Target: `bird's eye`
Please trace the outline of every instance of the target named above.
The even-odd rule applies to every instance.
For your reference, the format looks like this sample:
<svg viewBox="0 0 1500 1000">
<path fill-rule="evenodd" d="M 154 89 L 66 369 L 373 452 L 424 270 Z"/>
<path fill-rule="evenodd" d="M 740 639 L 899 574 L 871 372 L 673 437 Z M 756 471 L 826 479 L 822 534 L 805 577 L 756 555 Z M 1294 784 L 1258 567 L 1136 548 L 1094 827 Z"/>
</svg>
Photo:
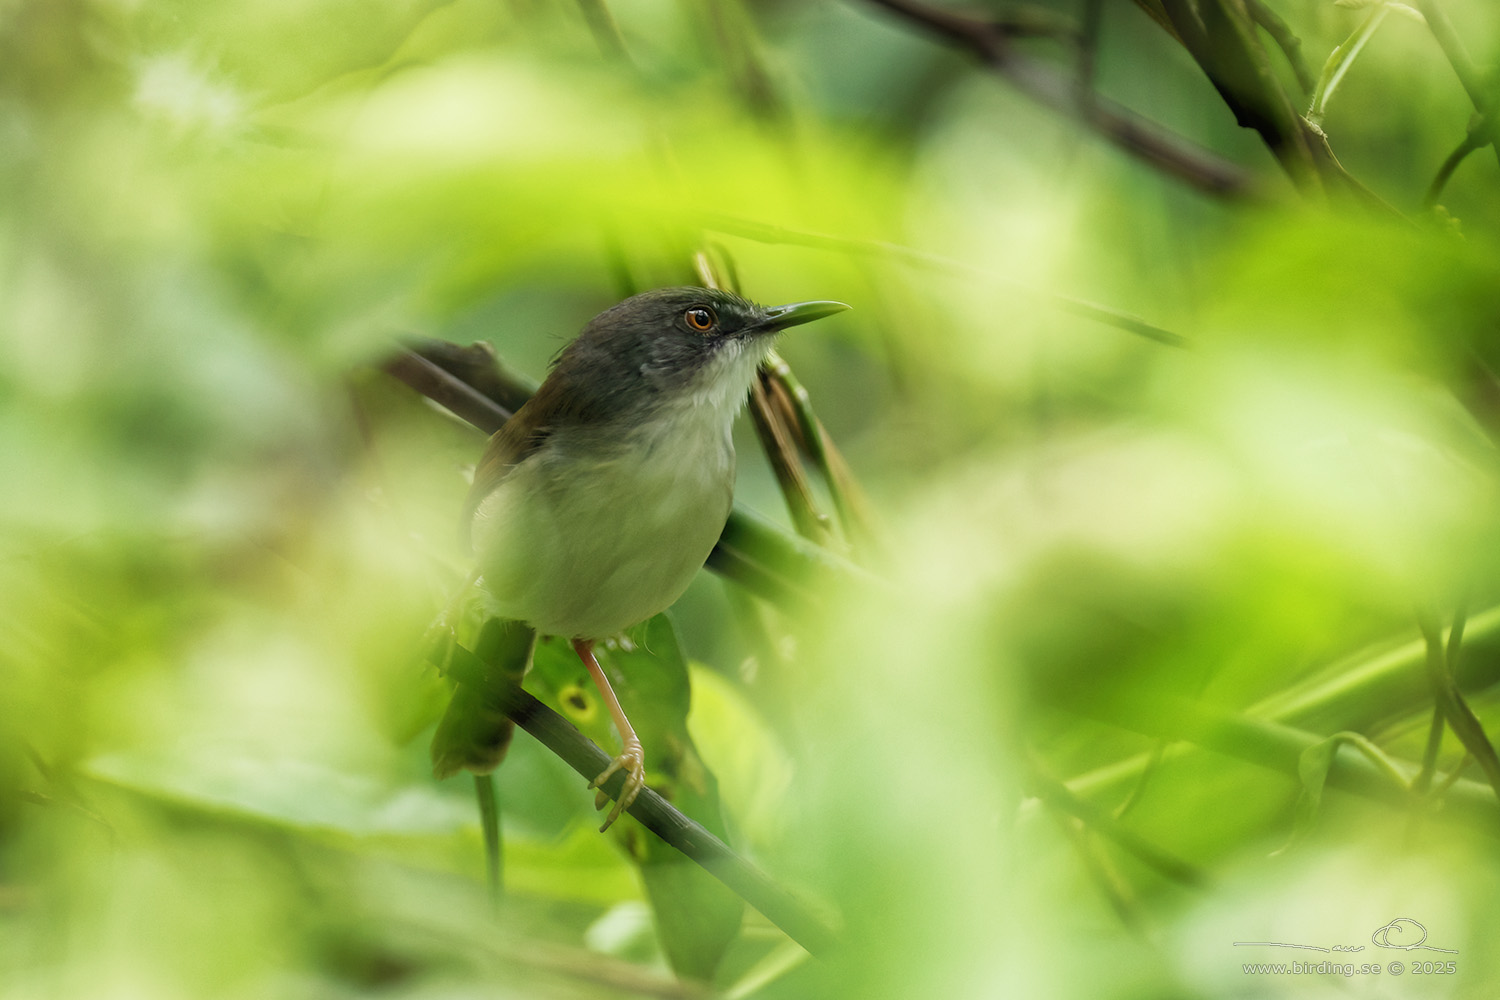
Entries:
<svg viewBox="0 0 1500 1000">
<path fill-rule="evenodd" d="M 706 332 L 714 326 L 716 319 L 713 311 L 707 307 L 696 306 L 687 310 L 684 315 L 685 321 L 691 328 L 700 332 Z"/>
</svg>

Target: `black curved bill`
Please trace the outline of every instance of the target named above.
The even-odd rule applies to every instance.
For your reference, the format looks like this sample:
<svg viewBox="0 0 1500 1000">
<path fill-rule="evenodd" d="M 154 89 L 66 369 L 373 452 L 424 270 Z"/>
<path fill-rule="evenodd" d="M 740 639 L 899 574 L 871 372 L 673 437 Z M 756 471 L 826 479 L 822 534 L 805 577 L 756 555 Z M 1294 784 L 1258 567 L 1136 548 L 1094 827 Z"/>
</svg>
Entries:
<svg viewBox="0 0 1500 1000">
<path fill-rule="evenodd" d="M 765 331 L 777 331 L 814 321 L 850 309 L 849 305 L 834 301 L 819 300 L 779 306 L 766 309 L 758 328 Z"/>
</svg>

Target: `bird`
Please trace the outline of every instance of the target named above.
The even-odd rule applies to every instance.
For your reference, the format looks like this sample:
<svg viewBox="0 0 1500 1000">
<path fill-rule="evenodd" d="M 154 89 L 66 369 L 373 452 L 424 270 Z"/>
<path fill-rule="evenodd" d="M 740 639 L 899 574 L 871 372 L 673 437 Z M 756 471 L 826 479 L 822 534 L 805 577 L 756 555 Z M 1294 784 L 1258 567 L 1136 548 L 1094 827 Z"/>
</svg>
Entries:
<svg viewBox="0 0 1500 1000">
<path fill-rule="evenodd" d="M 846 304 L 822 299 L 766 308 L 727 290 L 671 286 L 634 295 L 599 314 L 557 356 L 538 391 L 491 437 L 476 469 L 464 512 L 488 613 L 570 642 L 599 692 L 621 739 L 621 751 L 588 786 L 597 790 L 619 770 L 627 779 L 600 831 L 606 830 L 646 787 L 643 747 L 594 655 L 594 645 L 665 610 L 680 597 L 719 539 L 732 507 L 736 459 L 730 429 L 778 332 L 850 309 Z"/>
</svg>

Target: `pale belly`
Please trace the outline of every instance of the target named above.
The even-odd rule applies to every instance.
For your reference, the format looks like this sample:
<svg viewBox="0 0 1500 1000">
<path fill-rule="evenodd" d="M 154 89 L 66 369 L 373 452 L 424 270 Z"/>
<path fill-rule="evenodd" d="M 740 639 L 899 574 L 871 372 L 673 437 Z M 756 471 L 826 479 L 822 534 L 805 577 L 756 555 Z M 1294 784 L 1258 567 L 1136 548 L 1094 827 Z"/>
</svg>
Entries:
<svg viewBox="0 0 1500 1000">
<path fill-rule="evenodd" d="M 593 639 L 608 637 L 665 609 L 682 594 L 720 536 L 732 503 L 734 454 L 725 431 L 657 442 L 653 450 L 629 449 L 633 459 L 596 460 L 567 456 L 567 476 L 560 476 L 561 456 L 521 464 L 479 508 L 473 533 L 485 589 L 495 614 L 527 622 L 544 634 Z"/>
</svg>

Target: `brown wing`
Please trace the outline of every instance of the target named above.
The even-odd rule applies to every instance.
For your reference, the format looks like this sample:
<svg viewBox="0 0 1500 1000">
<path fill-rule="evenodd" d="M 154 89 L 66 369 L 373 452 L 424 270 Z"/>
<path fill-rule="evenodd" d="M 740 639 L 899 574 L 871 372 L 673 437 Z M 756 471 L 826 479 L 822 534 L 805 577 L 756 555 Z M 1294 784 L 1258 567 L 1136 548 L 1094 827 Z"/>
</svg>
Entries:
<svg viewBox="0 0 1500 1000">
<path fill-rule="evenodd" d="M 536 417 L 543 410 L 528 402 L 491 436 L 476 469 L 471 487 L 466 500 L 462 523 L 462 536 L 472 544 L 471 537 L 473 518 L 482 501 L 504 481 L 509 474 L 541 445 L 551 431 L 551 427 L 538 425 Z"/>
<path fill-rule="evenodd" d="M 606 394 L 578 392 L 576 386 L 588 383 L 588 371 L 592 364 L 587 349 L 579 353 L 580 338 L 568 346 L 559 356 L 551 372 L 535 393 L 490 439 L 477 467 L 467 501 L 462 525 L 463 537 L 470 540 L 474 514 L 487 496 L 502 483 L 511 472 L 537 450 L 557 427 L 607 420 L 611 411 Z"/>
</svg>

